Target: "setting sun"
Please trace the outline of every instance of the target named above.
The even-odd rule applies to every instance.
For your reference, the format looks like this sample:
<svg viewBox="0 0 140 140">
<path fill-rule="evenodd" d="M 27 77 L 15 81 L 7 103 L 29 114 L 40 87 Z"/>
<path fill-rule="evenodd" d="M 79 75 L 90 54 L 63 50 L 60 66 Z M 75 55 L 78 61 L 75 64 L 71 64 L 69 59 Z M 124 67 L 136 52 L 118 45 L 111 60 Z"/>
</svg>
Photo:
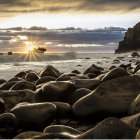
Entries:
<svg viewBox="0 0 140 140">
<path fill-rule="evenodd" d="M 27 49 L 29 52 L 34 50 L 35 47 L 33 46 L 28 46 Z"/>
</svg>

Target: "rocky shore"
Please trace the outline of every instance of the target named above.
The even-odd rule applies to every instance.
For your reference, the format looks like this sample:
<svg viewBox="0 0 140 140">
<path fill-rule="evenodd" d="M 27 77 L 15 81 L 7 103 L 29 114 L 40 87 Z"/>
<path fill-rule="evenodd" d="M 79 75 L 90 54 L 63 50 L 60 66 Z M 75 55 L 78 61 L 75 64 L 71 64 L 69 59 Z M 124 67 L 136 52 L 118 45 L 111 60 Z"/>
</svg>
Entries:
<svg viewBox="0 0 140 140">
<path fill-rule="evenodd" d="M 117 50 L 116 49 L 115 53 L 124 53 L 134 51 L 140 50 L 140 22 L 136 24 L 133 28 L 129 28 L 125 34 L 124 40 L 119 42 L 119 46 Z"/>
<path fill-rule="evenodd" d="M 19 72 L 11 79 L 7 81 L 1 78 L 0 80 L 0 138 L 11 139 L 61 139 L 131 139 L 140 138 L 140 130 L 139 132 L 140 124 L 140 62 L 136 58 L 140 56 L 133 53 L 132 60 L 127 64 L 121 64 L 118 66 L 111 65 L 107 70 L 94 64 L 88 68 L 85 68 L 85 71 L 81 72 L 77 70 L 67 73 L 62 73 L 57 69 L 50 65 L 47 66 L 38 73 L 32 70 Z M 123 60 L 123 56 L 114 60 L 113 63 L 119 63 L 119 61 Z M 134 58 L 136 60 L 134 65 L 132 65 Z"/>
</svg>

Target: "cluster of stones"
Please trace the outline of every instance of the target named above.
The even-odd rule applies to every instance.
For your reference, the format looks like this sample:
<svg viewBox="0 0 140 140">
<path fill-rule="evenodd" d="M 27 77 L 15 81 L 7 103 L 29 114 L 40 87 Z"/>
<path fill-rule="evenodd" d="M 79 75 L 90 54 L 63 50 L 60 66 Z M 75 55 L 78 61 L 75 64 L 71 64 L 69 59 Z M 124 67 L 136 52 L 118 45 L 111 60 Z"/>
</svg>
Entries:
<svg viewBox="0 0 140 140">
<path fill-rule="evenodd" d="M 51 138 L 68 139 L 123 139 L 140 138 L 140 98 L 140 63 L 136 63 L 135 67 L 132 67 L 131 64 L 122 64 L 117 67 L 113 66 L 105 70 L 101 67 L 94 65 L 94 64 L 88 68 L 82 73 L 76 70 L 69 73 L 62 73 L 54 67 L 49 65 L 38 73 L 31 71 L 23 71 L 14 76 L 13 78 L 8 81 L 1 79 L 0 84 L 0 138 L 27 139 L 47 139 Z"/>
</svg>

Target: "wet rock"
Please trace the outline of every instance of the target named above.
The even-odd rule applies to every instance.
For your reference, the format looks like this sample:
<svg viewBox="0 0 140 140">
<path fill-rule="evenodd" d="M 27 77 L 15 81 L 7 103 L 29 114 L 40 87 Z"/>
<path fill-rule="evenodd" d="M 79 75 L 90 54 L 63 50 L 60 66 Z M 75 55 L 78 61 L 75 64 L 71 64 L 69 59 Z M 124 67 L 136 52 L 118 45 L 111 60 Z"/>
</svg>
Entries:
<svg viewBox="0 0 140 140">
<path fill-rule="evenodd" d="M 56 79 L 56 78 L 49 76 L 44 76 L 46 77 L 42 77 L 36 81 L 36 85 L 41 85 L 39 84 L 46 83 L 51 81 L 55 81 Z"/>
<path fill-rule="evenodd" d="M 8 82 L 19 81 L 24 80 L 21 78 L 17 77 L 13 77 L 13 78 L 8 81 Z"/>
<path fill-rule="evenodd" d="M 17 83 L 10 88 L 10 90 L 21 90 L 28 89 L 34 91 L 36 90 L 36 87 L 33 83 L 25 81 L 21 81 Z"/>
<path fill-rule="evenodd" d="M 132 66 L 131 65 L 131 64 L 121 64 L 119 67 L 126 69 L 127 69 Z"/>
<path fill-rule="evenodd" d="M 55 102 L 66 102 L 67 100 L 75 90 L 75 85 L 71 82 L 66 81 L 64 82 L 60 81 L 56 81 L 54 82 L 50 82 L 46 83 L 43 87 L 36 92 L 36 96 L 37 100 L 41 101 L 42 102 L 46 101 Z"/>
<path fill-rule="evenodd" d="M 60 133 L 70 135 L 76 138 L 78 136 L 82 133 L 81 132 L 71 127 L 63 125 L 51 125 L 49 126 L 44 129 L 44 133 L 57 134 L 62 134 Z"/>
<path fill-rule="evenodd" d="M 70 73 L 81 74 L 81 72 L 77 70 L 74 70 Z"/>
<path fill-rule="evenodd" d="M 6 82 L 6 80 L 2 79 L 0 79 L 0 85 Z"/>
<path fill-rule="evenodd" d="M 140 128 L 140 113 L 130 116 L 125 117 L 121 119 L 122 121 L 129 125 L 133 127 Z"/>
<path fill-rule="evenodd" d="M 0 135 L 1 135 L 5 138 L 10 138 L 15 132 L 17 128 L 17 125 L 18 123 L 16 118 L 15 115 L 14 115 L 10 113 L 3 113 L 5 114 L 1 114 L 0 117 Z"/>
<path fill-rule="evenodd" d="M 140 112 L 140 93 L 134 100 L 131 105 L 129 110 L 129 114 L 132 115 L 136 114 Z"/>
<path fill-rule="evenodd" d="M 11 87 L 17 83 L 17 81 L 12 81 L 14 82 L 6 82 L 0 85 L 0 90 L 10 90 Z"/>
<path fill-rule="evenodd" d="M 136 57 L 140 57 L 139 53 L 135 52 L 132 52 L 131 56 L 134 58 Z"/>
<path fill-rule="evenodd" d="M 39 78 L 39 76 L 34 72 L 30 72 L 32 73 L 28 73 L 25 77 L 26 80 L 30 82 L 33 82 L 38 80 Z"/>
<path fill-rule="evenodd" d="M 21 104 L 17 104 L 11 111 L 16 117 L 20 124 L 24 129 L 28 129 L 29 130 L 30 128 L 36 130 L 42 129 L 47 125 L 49 125 L 52 121 L 56 112 L 56 106 L 54 104 L 50 103 L 31 103 L 33 104 L 27 103 L 19 103 Z"/>
<path fill-rule="evenodd" d="M 140 64 L 138 64 L 134 69 L 134 73 L 136 73 L 139 69 L 140 71 Z"/>
<path fill-rule="evenodd" d="M 60 76 L 60 73 L 57 69 L 50 65 L 47 66 L 47 67 L 42 70 L 39 74 L 40 77 L 49 76 L 51 76 L 57 78 Z"/>
<path fill-rule="evenodd" d="M 13 138 L 14 139 L 29 139 L 33 137 L 34 136 L 42 134 L 42 132 L 30 131 L 25 131 L 27 132 L 23 132 Z"/>
<path fill-rule="evenodd" d="M 61 75 L 57 78 L 57 81 L 68 81 L 72 79 L 72 77 L 76 77 L 78 75 L 74 73 L 65 73 Z"/>
<path fill-rule="evenodd" d="M 5 91 L 1 93 L 0 94 L 0 99 L 1 97 L 4 101 L 5 107 L 8 112 L 11 108 L 12 108 L 17 104 L 21 102 L 35 102 L 35 93 L 33 91 L 27 90 L 19 90 L 17 91 Z"/>
<path fill-rule="evenodd" d="M 140 139 L 140 130 L 139 130 L 136 135 L 136 139 Z"/>
<path fill-rule="evenodd" d="M 5 106 L 4 101 L 1 97 L 0 99 L 0 114 L 5 112 Z"/>
<path fill-rule="evenodd" d="M 94 116 L 108 116 L 112 115 L 117 116 L 125 114 L 127 114 L 130 106 L 132 102 L 136 97 L 139 93 L 140 89 L 140 77 L 137 75 L 133 76 L 126 76 L 110 80 L 105 82 L 100 85 L 92 92 L 86 96 L 85 96 L 79 100 L 73 105 L 73 109 L 76 116 L 84 118 L 88 117 L 92 118 Z"/>
<path fill-rule="evenodd" d="M 109 72 L 103 77 L 101 81 L 103 82 L 109 80 L 110 80 L 115 78 L 131 75 L 127 72 L 128 71 L 123 68 L 116 68 L 114 69 Z"/>
<path fill-rule="evenodd" d="M 84 88 L 79 88 L 81 89 L 77 89 L 74 93 L 73 92 L 69 99 L 69 103 L 72 104 L 73 104 L 81 98 L 87 95 L 91 92 L 91 90 Z"/>
<path fill-rule="evenodd" d="M 113 64 L 117 64 L 120 63 L 120 60 L 116 59 L 114 61 L 113 59 Z"/>
<path fill-rule="evenodd" d="M 117 67 L 113 65 L 114 66 L 112 66 L 108 69 L 111 70 L 117 68 Z"/>
<path fill-rule="evenodd" d="M 97 76 L 93 73 L 88 73 L 87 76 L 91 79 L 96 77 Z"/>
<path fill-rule="evenodd" d="M 92 90 L 94 89 L 99 85 L 100 81 L 95 79 L 81 79 L 83 80 L 80 79 L 78 80 L 74 80 L 74 83 L 77 89 L 82 88 L 86 88 Z"/>
<path fill-rule="evenodd" d="M 23 72 L 20 72 L 13 77 L 16 77 L 23 78 L 24 79 L 26 75 L 26 72 L 22 71 Z"/>
<path fill-rule="evenodd" d="M 69 103 L 59 102 L 52 102 L 56 107 L 57 108 L 56 111 L 56 119 L 65 118 L 70 118 L 71 115 L 72 117 L 72 109 L 71 105 L 67 104 Z"/>
<path fill-rule="evenodd" d="M 82 134 L 78 137 L 76 138 L 79 139 L 134 139 L 136 135 L 137 131 L 137 129 L 130 126 L 126 124 L 120 120 L 116 118 L 108 118 L 104 120 L 98 124 L 97 125 L 97 126 Z"/>
</svg>

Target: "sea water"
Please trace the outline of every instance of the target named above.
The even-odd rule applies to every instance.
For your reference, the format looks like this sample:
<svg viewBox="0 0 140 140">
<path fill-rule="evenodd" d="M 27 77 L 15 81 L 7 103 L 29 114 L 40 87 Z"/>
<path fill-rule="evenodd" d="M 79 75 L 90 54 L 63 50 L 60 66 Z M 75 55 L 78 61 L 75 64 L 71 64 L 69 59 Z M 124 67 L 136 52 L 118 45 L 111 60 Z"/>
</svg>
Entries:
<svg viewBox="0 0 140 140">
<path fill-rule="evenodd" d="M 72 71 L 73 70 L 78 70 L 81 72 L 82 72 L 86 69 L 93 64 L 95 64 L 104 68 L 104 69 L 108 69 L 110 66 L 114 65 L 127 64 L 132 58 L 130 54 L 129 53 L 125 54 L 117 54 L 117 55 L 113 53 L 77 53 L 71 52 L 69 53 L 62 53 L 64 54 L 59 53 L 55 53 L 47 54 L 49 53 L 43 54 L 15 54 L 11 55 L 3 54 L 5 55 L 0 55 L 0 79 L 4 79 L 8 80 L 18 73 L 18 72 L 28 70 L 32 70 L 38 72 L 48 65 L 51 65 L 55 67 L 62 72 L 66 72 L 67 73 Z M 123 57 L 120 59 L 120 63 L 116 64 L 113 64 L 113 60 L 115 59 L 119 59 L 116 57 Z M 133 64 L 136 62 L 138 58 L 136 59 L 137 58 L 133 59 Z"/>
</svg>

